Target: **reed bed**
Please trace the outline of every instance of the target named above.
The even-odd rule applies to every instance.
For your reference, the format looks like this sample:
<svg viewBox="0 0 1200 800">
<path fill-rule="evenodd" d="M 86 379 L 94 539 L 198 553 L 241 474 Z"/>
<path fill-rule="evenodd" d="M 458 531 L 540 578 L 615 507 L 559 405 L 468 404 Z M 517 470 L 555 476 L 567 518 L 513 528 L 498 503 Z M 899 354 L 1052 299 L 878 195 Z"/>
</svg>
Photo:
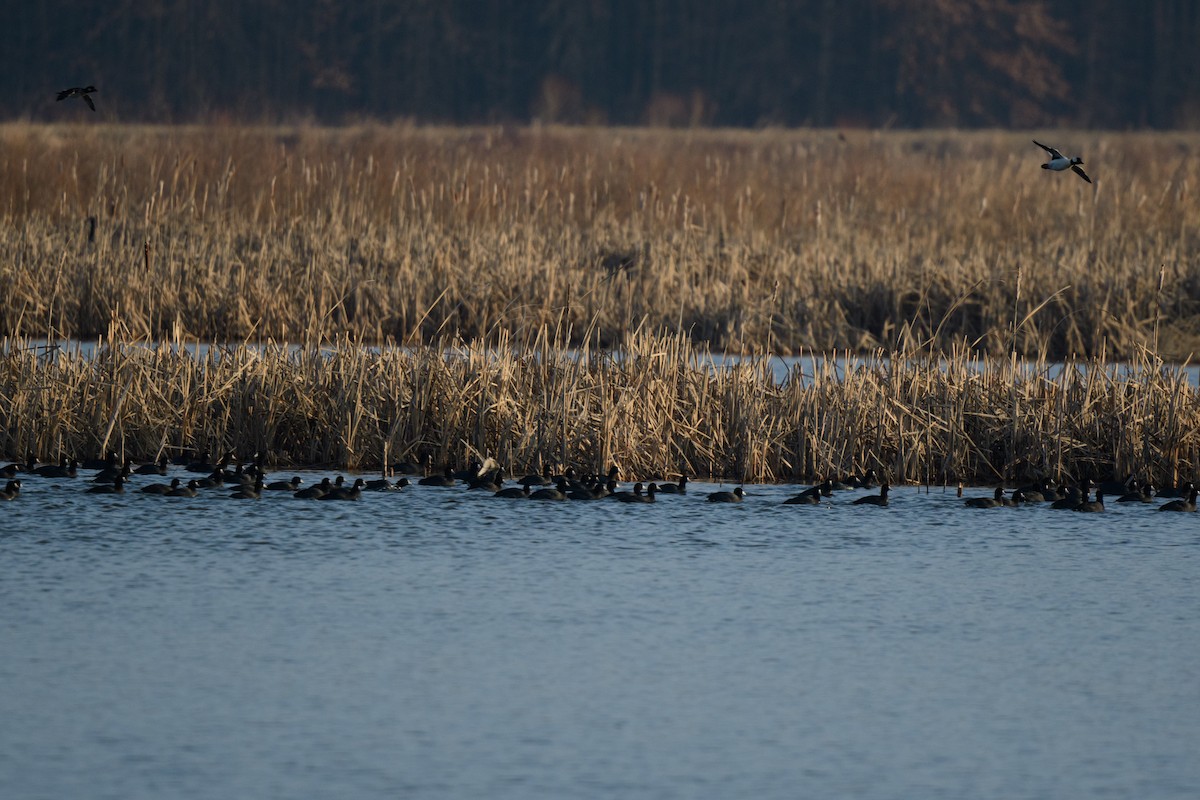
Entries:
<svg viewBox="0 0 1200 800">
<path fill-rule="evenodd" d="M 1197 134 L 1055 133 L 1045 140 L 1083 156 L 1096 185 L 1039 169 L 1043 154 L 1024 133 L 765 131 L 756 132 L 541 128 L 447 129 L 374 124 L 344 129 L 0 125 L 0 333 L 93 339 L 117 320 L 135 339 L 320 343 L 341 336 L 372 343 L 432 344 L 445 336 L 533 339 L 544 326 L 578 332 L 567 344 L 612 347 L 634 328 L 682 335 L 718 350 L 740 352 L 949 349 L 964 340 L 979 352 L 1035 358 L 1135 357 L 1146 348 L 1169 360 L 1189 357 L 1200 334 L 1200 160 Z"/>
<path fill-rule="evenodd" d="M 1181 371 L 1150 358 L 1117 366 L 1098 359 L 1064 365 L 978 358 L 964 346 L 938 358 L 927 351 L 848 360 L 813 356 L 801 359 L 786 380 L 777 380 L 768 358 L 754 357 L 726 364 L 682 335 L 627 334 L 618 350 L 565 347 L 575 337 L 565 329 L 544 329 L 524 340 L 507 340 L 500 349 L 450 339 L 426 347 L 373 349 L 351 339 L 323 348 L 276 345 L 199 348 L 173 343 L 102 341 L 94 350 L 66 350 L 10 339 L 0 355 L 1 449 L 15 461 L 31 451 L 44 460 L 93 457 L 109 450 L 143 461 L 188 450 L 264 454 L 268 467 L 323 465 L 370 471 L 430 454 L 435 464 L 465 465 L 473 457 L 495 457 L 515 476 L 547 465 L 599 472 L 616 463 L 625 479 L 686 474 L 739 481 L 808 480 L 875 469 L 895 482 L 944 483 L 1139 475 L 1163 484 L 1196 478 L 1200 459 L 1200 395 Z"/>
</svg>

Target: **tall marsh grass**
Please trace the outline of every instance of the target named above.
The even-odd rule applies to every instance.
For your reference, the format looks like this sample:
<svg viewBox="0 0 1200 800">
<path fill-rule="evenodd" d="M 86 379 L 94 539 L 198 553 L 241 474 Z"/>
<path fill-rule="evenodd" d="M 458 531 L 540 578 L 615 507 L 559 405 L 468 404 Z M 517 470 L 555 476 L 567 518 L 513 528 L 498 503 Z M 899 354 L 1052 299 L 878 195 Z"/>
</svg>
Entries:
<svg viewBox="0 0 1200 800">
<path fill-rule="evenodd" d="M 432 343 L 445 336 L 532 339 L 545 326 L 580 332 L 569 344 L 612 346 L 634 328 L 679 333 L 719 350 L 750 352 L 948 348 L 964 340 L 981 352 L 1037 358 L 1134 357 L 1146 347 L 1171 360 L 1187 358 L 1200 336 L 1200 135 L 1055 132 L 1043 140 L 1084 156 L 1095 185 L 1039 169 L 1043 154 L 1024 133 L 886 133 L 809 131 L 709 132 L 536 128 L 442 129 L 369 125 L 345 129 L 218 127 L 214 128 L 0 125 L 0 331 L 13 335 L 95 338 L 117 320 L 136 338 L 318 342 L 346 335 L 367 342 Z"/>
<path fill-rule="evenodd" d="M 1200 396 L 1181 371 L 1149 358 L 1119 368 L 1097 360 L 1056 367 L 1011 359 L 983 360 L 961 348 L 933 361 L 927 351 L 845 362 L 816 355 L 800 361 L 788 380 L 777 381 L 768 358 L 754 357 L 724 367 L 682 335 L 626 334 L 617 349 L 567 349 L 569 331 L 544 329 L 524 340 L 502 339 L 499 349 L 449 338 L 430 347 L 372 349 L 355 340 L 339 340 L 327 348 L 236 345 L 199 351 L 174 343 L 127 344 L 105 340 L 93 351 L 66 351 L 9 339 L 0 350 L 0 450 L 17 459 L 31 450 L 44 459 L 93 456 L 111 450 L 146 461 L 187 450 L 266 452 L 268 465 L 330 465 L 367 470 L 429 454 L 438 465 L 494 456 L 516 476 L 546 463 L 600 473 L 615 462 L 625 478 L 679 474 L 751 481 L 806 479 L 875 469 L 895 482 L 947 483 L 1143 475 L 1163 484 L 1195 478 L 1200 461 Z"/>
</svg>

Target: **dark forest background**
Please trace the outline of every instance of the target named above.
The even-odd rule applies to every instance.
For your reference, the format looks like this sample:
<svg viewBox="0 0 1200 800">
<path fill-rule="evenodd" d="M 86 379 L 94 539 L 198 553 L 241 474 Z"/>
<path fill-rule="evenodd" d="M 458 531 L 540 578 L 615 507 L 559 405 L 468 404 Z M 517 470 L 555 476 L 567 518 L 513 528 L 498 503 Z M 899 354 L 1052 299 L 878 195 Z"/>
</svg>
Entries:
<svg viewBox="0 0 1200 800">
<path fill-rule="evenodd" d="M 573 123 L 750 126 L 1069 126 L 1107 128 L 1200 128 L 1200 3 L 1192 0 L 531 0 L 255 0 L 27 0 L 5 4 L 0 32 L 1 117 L 54 120 L 91 113 L 78 101 L 55 104 L 56 89 L 94 83 L 99 116 L 110 120 L 165 122 L 213 121 L 345 123 L 366 119 L 459 123 L 544 121 Z"/>
</svg>

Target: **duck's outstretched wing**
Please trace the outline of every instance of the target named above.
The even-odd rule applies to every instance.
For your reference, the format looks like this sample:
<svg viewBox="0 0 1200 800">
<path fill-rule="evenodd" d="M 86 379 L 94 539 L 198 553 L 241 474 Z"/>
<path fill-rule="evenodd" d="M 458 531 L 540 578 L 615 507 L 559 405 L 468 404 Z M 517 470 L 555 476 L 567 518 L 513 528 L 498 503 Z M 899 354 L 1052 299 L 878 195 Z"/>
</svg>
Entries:
<svg viewBox="0 0 1200 800">
<path fill-rule="evenodd" d="M 1079 165 L 1074 165 L 1070 168 L 1085 181 L 1090 184 L 1092 183 L 1091 179 L 1088 176 L 1084 171 Z"/>
<path fill-rule="evenodd" d="M 86 94 L 82 95 L 83 99 L 92 111 L 96 111 L 94 103 L 90 96 Z"/>
<path fill-rule="evenodd" d="M 1052 159 L 1057 158 L 1063 158 L 1062 154 L 1056 149 L 1043 144 L 1032 139 L 1033 143 L 1049 153 Z"/>
</svg>

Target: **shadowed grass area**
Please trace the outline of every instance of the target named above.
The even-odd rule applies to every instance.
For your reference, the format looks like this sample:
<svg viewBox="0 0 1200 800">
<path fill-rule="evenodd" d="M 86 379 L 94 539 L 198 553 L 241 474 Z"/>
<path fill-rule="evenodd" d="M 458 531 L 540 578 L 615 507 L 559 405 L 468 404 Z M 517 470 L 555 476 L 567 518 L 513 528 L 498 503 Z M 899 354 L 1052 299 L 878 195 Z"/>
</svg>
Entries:
<svg viewBox="0 0 1200 800">
<path fill-rule="evenodd" d="M 888 133 L 807 131 L 711 132 L 538 128 L 449 129 L 369 126 L 342 129 L 213 127 L 40 126 L 0 125 L 0 281 L 0 329 L 11 334 L 95 338 L 117 319 L 135 338 L 317 342 L 345 334 L 370 342 L 431 343 L 444 335 L 531 338 L 546 324 L 592 335 L 592 343 L 611 347 L 634 328 L 680 333 L 716 349 L 743 352 L 932 347 L 946 349 L 964 340 L 983 352 L 1043 358 L 1134 357 L 1146 346 L 1170 360 L 1187 358 L 1200 335 L 1199 135 L 1190 134 L 1038 133 L 1039 139 L 1083 156 L 1096 185 L 1039 169 L 1043 154 L 1024 133 Z"/>
<path fill-rule="evenodd" d="M 233 346 L 196 351 L 176 344 L 103 343 L 93 351 L 72 353 L 9 340 L 0 355 L 0 417 L 7 421 L 0 443 L 14 461 L 30 450 L 43 459 L 95 456 L 110 449 L 142 461 L 187 450 L 267 454 L 268 466 L 329 464 L 370 471 L 403 459 L 464 466 L 470 457 L 494 456 L 516 476 L 548 464 L 601 473 L 615 462 L 625 477 L 678 474 L 762 481 L 817 478 L 875 469 L 895 482 L 986 482 L 1046 476 L 1052 479 L 1141 475 L 1162 484 L 1195 477 L 1200 451 L 1200 397 L 1180 371 L 1148 358 L 1119 368 L 1097 360 L 1057 368 L 1007 359 L 980 361 L 962 348 L 932 362 L 927 351 L 843 363 L 816 356 L 801 361 L 787 380 L 777 381 L 768 360 L 760 357 L 723 367 L 684 337 L 628 333 L 617 351 L 566 348 L 570 331 L 543 329 L 527 340 L 502 339 L 499 350 L 453 340 L 416 348 L 375 350 L 344 339 L 325 349 Z"/>
</svg>

